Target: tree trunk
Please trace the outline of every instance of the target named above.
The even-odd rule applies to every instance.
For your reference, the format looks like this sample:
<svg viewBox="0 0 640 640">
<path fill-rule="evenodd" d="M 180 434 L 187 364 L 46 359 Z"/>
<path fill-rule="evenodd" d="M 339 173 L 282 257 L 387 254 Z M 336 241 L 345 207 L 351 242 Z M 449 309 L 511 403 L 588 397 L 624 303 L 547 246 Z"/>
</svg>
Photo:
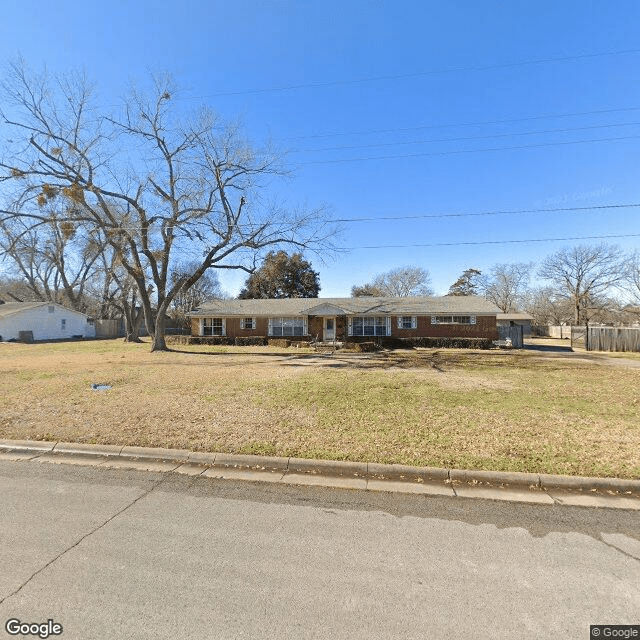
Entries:
<svg viewBox="0 0 640 640">
<path fill-rule="evenodd" d="M 165 310 L 162 306 L 158 311 L 158 313 L 155 322 L 154 332 L 152 335 L 152 343 L 151 350 L 152 352 L 159 351 L 167 351 L 169 350 L 166 344 L 165 337 Z"/>
<path fill-rule="evenodd" d="M 140 343 L 141 341 L 139 336 L 143 315 L 141 308 L 136 311 L 136 308 L 125 304 L 125 335 L 124 342 L 131 342 Z"/>
</svg>

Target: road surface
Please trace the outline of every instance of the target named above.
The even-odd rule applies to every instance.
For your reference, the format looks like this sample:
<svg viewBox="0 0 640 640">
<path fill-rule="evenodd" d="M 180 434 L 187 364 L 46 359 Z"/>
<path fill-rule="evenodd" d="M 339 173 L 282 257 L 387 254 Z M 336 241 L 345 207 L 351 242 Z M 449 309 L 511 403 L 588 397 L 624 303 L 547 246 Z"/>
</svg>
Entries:
<svg viewBox="0 0 640 640">
<path fill-rule="evenodd" d="M 1 637 L 11 637 L 5 629 L 6 620 L 62 624 L 62 640 L 148 639 L 395 639 L 500 638 L 588 639 L 590 624 L 640 624 L 640 512 L 552 505 L 531 505 L 494 501 L 263 484 L 156 473 L 29 462 L 0 462 L 0 488 L 2 492 L 0 601 Z"/>
</svg>

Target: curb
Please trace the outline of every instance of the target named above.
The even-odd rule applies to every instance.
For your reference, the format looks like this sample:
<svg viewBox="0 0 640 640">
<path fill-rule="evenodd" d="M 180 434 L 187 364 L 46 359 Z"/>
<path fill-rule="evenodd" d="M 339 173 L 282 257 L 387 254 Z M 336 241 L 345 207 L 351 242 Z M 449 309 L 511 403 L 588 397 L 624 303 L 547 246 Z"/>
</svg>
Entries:
<svg viewBox="0 0 640 640">
<path fill-rule="evenodd" d="M 177 465 L 194 465 L 233 471 L 276 472 L 283 475 L 351 479 L 411 485 L 441 485 L 450 487 L 454 496 L 456 487 L 470 486 L 490 489 L 539 490 L 620 493 L 640 495 L 640 480 L 611 478 L 596 478 L 512 472 L 502 472 L 405 466 L 405 465 L 307 459 L 219 453 L 211 453 L 161 448 L 20 440 L 0 440 L 0 452 L 20 454 L 31 454 L 34 459 L 44 455 L 48 460 L 57 455 L 91 457 L 104 460 L 173 462 Z"/>
</svg>

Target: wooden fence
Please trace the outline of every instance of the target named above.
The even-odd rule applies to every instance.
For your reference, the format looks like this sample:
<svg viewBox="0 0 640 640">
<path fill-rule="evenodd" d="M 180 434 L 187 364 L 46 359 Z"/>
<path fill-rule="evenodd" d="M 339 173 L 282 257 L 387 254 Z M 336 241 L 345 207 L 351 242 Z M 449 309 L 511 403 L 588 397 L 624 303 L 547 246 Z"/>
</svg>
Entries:
<svg viewBox="0 0 640 640">
<path fill-rule="evenodd" d="M 589 327 L 586 331 L 586 349 L 592 351 L 601 351 L 640 352 L 640 329 L 634 328 L 608 327 Z"/>
<path fill-rule="evenodd" d="M 524 327 L 520 324 L 515 326 L 498 326 L 498 337 L 500 341 L 508 339 L 511 341 L 513 348 L 521 349 L 524 345 Z"/>
</svg>

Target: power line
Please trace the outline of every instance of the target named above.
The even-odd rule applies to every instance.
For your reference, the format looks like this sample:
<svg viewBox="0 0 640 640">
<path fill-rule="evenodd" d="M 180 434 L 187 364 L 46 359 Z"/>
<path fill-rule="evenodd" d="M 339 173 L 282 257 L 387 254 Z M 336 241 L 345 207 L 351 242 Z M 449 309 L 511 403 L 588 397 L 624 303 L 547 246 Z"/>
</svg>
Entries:
<svg viewBox="0 0 640 640">
<path fill-rule="evenodd" d="M 640 233 L 636 234 L 605 235 L 589 236 L 583 236 L 556 238 L 528 239 L 514 240 L 477 241 L 444 243 L 414 244 L 362 246 L 360 247 L 343 247 L 343 249 L 348 250 L 383 249 L 409 248 L 463 246 L 474 246 L 481 245 L 538 243 L 561 241 L 586 240 L 597 239 L 614 239 L 640 237 Z"/>
<path fill-rule="evenodd" d="M 614 203 L 614 204 L 572 207 L 539 208 L 508 210 L 495 210 L 475 212 L 432 214 L 423 214 L 388 216 L 338 218 L 327 220 L 327 223 L 367 222 L 371 221 L 394 220 L 427 219 L 488 216 L 503 215 L 519 215 L 531 213 L 559 213 L 595 211 L 600 211 L 616 209 L 623 209 L 640 208 L 640 203 Z M 139 231 L 141 226 L 133 225 L 126 226 L 109 226 L 108 231 Z M 175 225 L 165 225 L 164 229 L 182 228 Z"/>
<path fill-rule="evenodd" d="M 336 80 L 313 83 L 309 83 L 233 91 L 221 92 L 199 96 L 194 98 L 207 98 L 259 94 L 321 88 L 348 85 L 415 78 L 452 73 L 471 72 L 478 72 L 560 62 L 565 62 L 640 53 L 640 49 L 625 50 L 574 55 L 553 58 L 537 59 L 507 63 L 462 67 L 455 67 L 440 69 L 435 69 L 418 72 L 341 80 Z"/>
<path fill-rule="evenodd" d="M 308 153 L 341 150 L 360 149 L 434 143 L 503 138 L 516 136 L 539 135 L 554 133 L 561 133 L 630 126 L 639 126 L 640 122 L 627 122 L 623 123 L 614 123 L 576 127 L 519 132 L 515 132 L 475 136 L 469 136 L 446 138 L 439 138 L 423 140 L 415 140 L 385 143 L 377 143 L 361 145 L 352 145 L 327 147 L 312 149 L 294 149 L 289 151 L 289 153 Z"/>
<path fill-rule="evenodd" d="M 345 163 L 366 161 L 387 160 L 412 158 L 434 156 L 442 156 L 489 152 L 517 150 L 583 144 L 605 142 L 615 142 L 640 138 L 640 134 L 639 135 L 626 136 L 607 138 L 572 141 L 541 143 L 526 145 L 463 150 L 455 150 L 436 152 L 426 152 L 407 154 L 339 159 L 318 160 L 293 163 L 293 166 L 301 166 L 312 165 Z"/>
<path fill-rule="evenodd" d="M 426 214 L 391 216 L 344 218 L 331 220 L 331 222 L 358 222 L 388 220 L 440 218 L 470 217 L 481 216 L 506 215 L 517 215 L 531 213 L 578 212 L 580 211 L 620 209 L 629 208 L 636 208 L 640 207 L 640 203 L 628 203 L 626 204 L 615 204 L 591 206 L 575 207 L 541 208 L 513 210 L 502 210 L 475 212 L 440 214 Z"/>
<path fill-rule="evenodd" d="M 322 138 L 356 135 L 365 135 L 381 133 L 392 133 L 423 130 L 478 126 L 515 123 L 536 120 L 588 116 L 586 115 L 600 115 L 604 114 L 640 111 L 640 107 L 626 107 L 622 108 L 618 108 L 556 114 L 550 114 L 527 116 L 516 118 L 456 123 L 451 123 L 432 125 L 423 125 L 411 127 L 361 130 L 349 131 L 289 137 L 280 138 L 283 140 L 296 140 Z"/>
</svg>

